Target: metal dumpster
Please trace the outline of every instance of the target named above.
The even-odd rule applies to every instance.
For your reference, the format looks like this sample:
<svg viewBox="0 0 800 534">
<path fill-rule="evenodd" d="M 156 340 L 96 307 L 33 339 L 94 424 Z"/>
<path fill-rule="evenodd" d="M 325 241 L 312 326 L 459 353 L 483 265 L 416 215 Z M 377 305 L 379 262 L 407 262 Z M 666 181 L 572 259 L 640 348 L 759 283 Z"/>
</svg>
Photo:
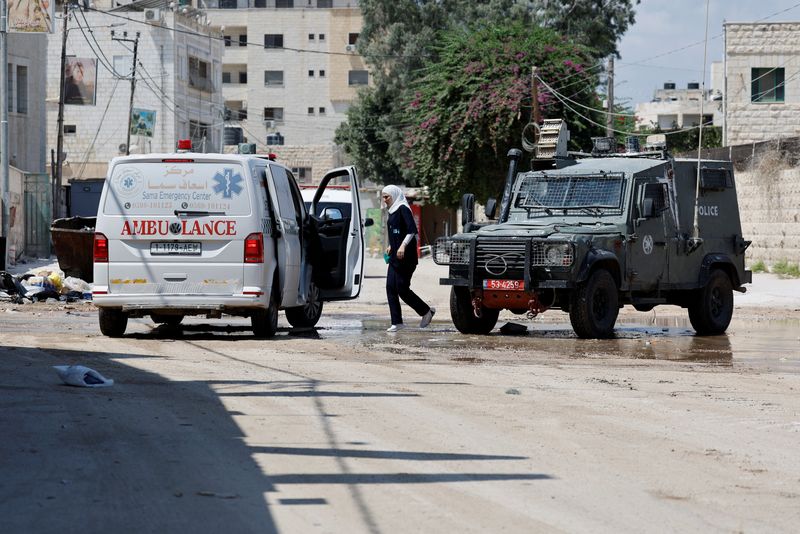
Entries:
<svg viewBox="0 0 800 534">
<path fill-rule="evenodd" d="M 60 269 L 68 276 L 76 277 L 88 282 L 93 282 L 93 245 L 96 217 L 72 217 L 54 220 L 51 226 L 51 233 L 53 245 Z"/>
</svg>

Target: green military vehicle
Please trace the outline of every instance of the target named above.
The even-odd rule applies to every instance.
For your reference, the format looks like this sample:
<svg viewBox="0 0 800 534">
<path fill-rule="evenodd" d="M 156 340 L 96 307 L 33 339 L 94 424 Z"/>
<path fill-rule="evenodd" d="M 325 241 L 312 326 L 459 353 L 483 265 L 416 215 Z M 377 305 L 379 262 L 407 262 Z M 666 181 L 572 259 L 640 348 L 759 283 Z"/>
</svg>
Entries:
<svg viewBox="0 0 800 534">
<path fill-rule="evenodd" d="M 724 161 L 701 161 L 697 188 L 697 160 L 673 159 L 662 146 L 620 155 L 612 138 L 597 138 L 592 153 L 532 160 L 534 171 L 517 172 L 520 150 L 509 151 L 510 163 L 499 219 L 487 224 L 474 224 L 471 194 L 462 200 L 464 232 L 436 241 L 434 252 L 435 263 L 449 265 L 449 276 L 439 282 L 451 286 L 450 304 L 452 320 L 460 333 L 487 334 L 495 327 L 501 309 L 533 317 L 551 308 L 568 312 L 574 332 L 581 338 L 611 338 L 620 308 L 627 304 L 644 313 L 663 303 L 688 308 L 689 320 L 699 336 L 725 333 L 733 315 L 733 291 L 744 292 L 743 284 L 750 283 L 753 274 L 744 267 L 745 251 L 751 242 L 743 240 L 732 164 Z M 495 201 L 487 201 L 487 217 L 494 219 Z"/>
</svg>

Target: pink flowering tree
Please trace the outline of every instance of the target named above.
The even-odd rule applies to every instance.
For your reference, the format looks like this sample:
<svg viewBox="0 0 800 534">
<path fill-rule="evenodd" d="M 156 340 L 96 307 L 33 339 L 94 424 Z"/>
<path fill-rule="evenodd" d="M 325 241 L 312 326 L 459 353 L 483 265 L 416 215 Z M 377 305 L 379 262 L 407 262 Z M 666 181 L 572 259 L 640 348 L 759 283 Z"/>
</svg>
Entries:
<svg viewBox="0 0 800 534">
<path fill-rule="evenodd" d="M 427 62 L 420 78 L 406 92 L 402 120 L 404 125 L 404 148 L 400 161 L 407 182 L 428 186 L 433 202 L 442 205 L 456 205 L 463 193 L 474 192 L 479 200 L 500 194 L 507 166 L 506 154 L 510 148 L 521 147 L 522 130 L 532 119 L 532 67 L 536 65 L 538 74 L 558 95 L 537 82 L 539 107 L 542 118 L 562 118 L 567 119 L 572 136 L 570 149 L 590 148 L 590 136 L 603 135 L 603 130 L 585 119 L 603 124 L 603 117 L 586 108 L 600 108 L 600 102 L 596 92 L 600 68 L 588 49 L 560 36 L 551 30 L 519 24 L 505 24 L 470 30 L 452 30 L 442 33 L 435 61 Z M 568 104 L 572 111 L 564 104 L 563 97 L 569 98 Z"/>
</svg>

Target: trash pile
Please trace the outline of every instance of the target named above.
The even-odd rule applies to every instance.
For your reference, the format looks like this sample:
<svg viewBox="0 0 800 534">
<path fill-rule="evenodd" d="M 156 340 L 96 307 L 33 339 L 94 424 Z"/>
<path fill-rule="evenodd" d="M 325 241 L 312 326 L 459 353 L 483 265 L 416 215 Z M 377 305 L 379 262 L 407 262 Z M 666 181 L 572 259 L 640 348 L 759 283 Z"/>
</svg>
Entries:
<svg viewBox="0 0 800 534">
<path fill-rule="evenodd" d="M 36 302 L 74 302 L 78 300 L 91 300 L 91 285 L 78 277 L 65 277 L 63 272 L 59 270 L 40 269 L 19 275 L 14 275 L 5 271 L 0 271 L 0 301 L 10 301 L 17 304 L 21 304 L 27 301 Z"/>
</svg>

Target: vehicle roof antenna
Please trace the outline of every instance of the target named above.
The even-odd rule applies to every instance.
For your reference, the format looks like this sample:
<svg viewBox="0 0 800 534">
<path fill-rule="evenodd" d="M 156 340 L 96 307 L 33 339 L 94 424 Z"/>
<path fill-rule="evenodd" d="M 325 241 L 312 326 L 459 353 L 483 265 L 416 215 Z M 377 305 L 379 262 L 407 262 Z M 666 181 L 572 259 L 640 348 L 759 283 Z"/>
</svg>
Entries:
<svg viewBox="0 0 800 534">
<path fill-rule="evenodd" d="M 701 87 L 699 132 L 698 139 L 698 149 L 696 183 L 695 199 L 694 206 L 693 233 L 688 243 L 690 253 L 699 247 L 702 243 L 699 233 L 699 199 L 701 175 L 702 137 L 703 131 L 706 69 L 707 55 L 709 8 L 710 0 L 706 0 L 706 23 L 705 28 L 704 51 L 703 74 Z"/>
</svg>

